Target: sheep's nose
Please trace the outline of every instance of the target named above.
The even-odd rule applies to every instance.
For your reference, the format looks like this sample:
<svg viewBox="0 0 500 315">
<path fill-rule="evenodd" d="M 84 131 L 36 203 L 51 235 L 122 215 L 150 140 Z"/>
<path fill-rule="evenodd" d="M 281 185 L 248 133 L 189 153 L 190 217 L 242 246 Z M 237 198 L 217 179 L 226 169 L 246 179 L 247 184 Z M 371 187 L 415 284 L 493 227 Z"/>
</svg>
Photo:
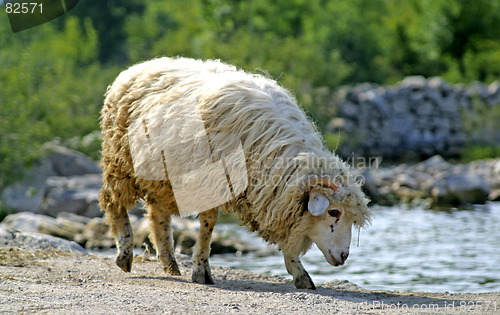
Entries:
<svg viewBox="0 0 500 315">
<path fill-rule="evenodd" d="M 346 252 L 342 252 L 341 254 L 342 264 L 344 264 L 347 259 L 349 255 L 348 251 L 346 254 Z"/>
</svg>

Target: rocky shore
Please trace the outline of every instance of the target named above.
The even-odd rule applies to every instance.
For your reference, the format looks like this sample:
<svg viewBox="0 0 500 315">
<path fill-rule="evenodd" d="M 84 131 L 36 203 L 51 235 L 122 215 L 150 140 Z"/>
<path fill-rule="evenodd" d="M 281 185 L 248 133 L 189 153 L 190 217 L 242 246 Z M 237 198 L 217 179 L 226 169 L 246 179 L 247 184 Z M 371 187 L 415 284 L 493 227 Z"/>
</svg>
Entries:
<svg viewBox="0 0 500 315">
<path fill-rule="evenodd" d="M 115 242 L 103 217 L 89 218 L 66 212 L 59 213 L 56 218 L 30 212 L 20 212 L 7 216 L 0 224 L 0 246 L 26 246 L 37 249 L 52 248 L 59 249 L 70 248 L 77 251 L 109 249 L 115 247 Z M 177 252 L 188 255 L 192 255 L 192 247 L 196 241 L 199 228 L 199 222 L 191 219 L 172 217 L 172 224 L 174 231 L 174 240 Z M 214 231 L 212 245 L 212 254 L 234 253 L 241 254 L 263 250 L 262 248 L 246 242 L 233 233 Z M 149 223 L 147 218 L 130 215 L 130 219 L 134 235 L 134 247 L 148 253 L 155 253 L 154 247 L 149 238 Z"/>
<path fill-rule="evenodd" d="M 2 194 L 2 203 L 19 213 L 9 215 L 0 224 L 0 244 L 9 245 L 15 244 L 16 239 L 25 241 L 27 236 L 19 233 L 41 233 L 76 242 L 80 246 L 87 249 L 107 249 L 116 246 L 98 205 L 97 197 L 101 182 L 100 169 L 94 161 L 78 152 L 49 143 L 46 147 L 47 155 L 29 171 L 24 180 L 6 188 Z M 414 165 L 401 164 L 394 167 L 381 167 L 374 165 L 369 168 L 352 169 L 366 180 L 363 187 L 374 203 L 382 205 L 409 204 L 427 207 L 461 207 L 500 199 L 500 159 L 476 161 L 468 164 L 451 164 L 438 155 Z M 197 220 L 175 217 L 173 223 L 177 252 L 189 255 L 195 241 L 199 224 Z M 212 253 L 242 253 L 261 250 L 251 244 L 246 243 L 235 235 L 229 236 L 225 233 L 215 232 L 213 239 Z M 131 213 L 131 222 L 133 227 L 135 247 L 153 252 L 154 248 L 149 239 L 148 221 L 143 216 L 143 211 L 139 205 Z"/>
<path fill-rule="evenodd" d="M 488 201 L 500 201 L 500 159 L 479 160 L 465 164 L 450 164 L 440 156 L 434 156 L 424 161 L 413 165 L 403 164 L 386 168 L 368 168 L 358 171 L 365 179 L 364 189 L 371 198 L 373 203 L 384 205 L 406 204 L 421 205 L 425 207 L 449 207 L 466 206 L 474 204 L 482 204 Z"/>
</svg>

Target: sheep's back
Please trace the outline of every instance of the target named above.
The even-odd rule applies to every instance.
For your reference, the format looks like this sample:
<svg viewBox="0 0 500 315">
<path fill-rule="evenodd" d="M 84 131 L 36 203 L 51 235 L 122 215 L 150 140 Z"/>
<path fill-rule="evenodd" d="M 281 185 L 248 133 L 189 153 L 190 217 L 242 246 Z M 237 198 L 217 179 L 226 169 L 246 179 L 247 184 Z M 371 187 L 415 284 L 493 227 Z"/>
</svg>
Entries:
<svg viewBox="0 0 500 315">
<path fill-rule="evenodd" d="M 129 186 L 137 190 L 137 194 L 141 197 L 155 195 L 154 199 L 164 199 L 165 203 L 173 198 L 167 173 L 164 181 L 153 181 L 137 177 L 133 166 L 129 144 L 129 127 L 133 122 L 149 118 L 148 125 L 151 130 L 170 129 L 169 137 L 165 136 L 163 146 L 171 147 L 175 146 L 184 127 L 192 114 L 188 109 L 195 105 L 205 127 L 204 131 L 212 141 L 211 146 L 217 148 L 212 160 L 218 160 L 241 144 L 245 156 L 249 187 L 246 192 L 255 204 L 263 205 L 271 201 L 262 201 L 262 198 L 269 198 L 270 192 L 266 191 L 269 177 L 283 176 L 285 165 L 279 168 L 273 164 L 278 159 L 290 159 L 304 152 L 316 152 L 319 156 L 325 152 L 321 137 L 314 126 L 298 106 L 293 96 L 274 81 L 264 76 L 245 73 L 218 61 L 208 61 L 204 62 L 185 58 L 160 58 L 135 65 L 121 73 L 108 89 L 101 117 L 101 122 L 103 141 L 102 160 L 104 175 L 125 178 L 131 178 Z M 191 165 L 196 165 L 192 154 L 178 154 L 178 165 L 184 165 L 189 169 Z M 142 160 L 146 161 L 149 157 L 147 149 L 134 154 L 143 154 Z M 238 141 L 224 141 L 225 137 L 219 137 L 215 135 L 227 135 Z M 194 141 L 192 146 L 203 145 Z M 193 153 L 198 148 L 192 147 Z"/>
</svg>

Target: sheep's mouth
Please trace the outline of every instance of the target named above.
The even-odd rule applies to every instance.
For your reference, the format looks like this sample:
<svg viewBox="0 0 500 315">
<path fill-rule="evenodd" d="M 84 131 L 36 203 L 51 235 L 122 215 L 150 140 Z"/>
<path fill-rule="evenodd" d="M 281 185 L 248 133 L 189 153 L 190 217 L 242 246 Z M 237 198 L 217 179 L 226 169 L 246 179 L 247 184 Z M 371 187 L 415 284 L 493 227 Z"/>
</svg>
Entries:
<svg viewBox="0 0 500 315">
<path fill-rule="evenodd" d="M 335 258 L 331 252 L 332 251 L 328 250 L 326 255 L 325 253 L 324 255 L 328 263 L 332 264 L 331 265 L 336 267 L 339 266 L 343 265 L 345 263 L 342 261 L 340 261 L 336 259 Z"/>
</svg>

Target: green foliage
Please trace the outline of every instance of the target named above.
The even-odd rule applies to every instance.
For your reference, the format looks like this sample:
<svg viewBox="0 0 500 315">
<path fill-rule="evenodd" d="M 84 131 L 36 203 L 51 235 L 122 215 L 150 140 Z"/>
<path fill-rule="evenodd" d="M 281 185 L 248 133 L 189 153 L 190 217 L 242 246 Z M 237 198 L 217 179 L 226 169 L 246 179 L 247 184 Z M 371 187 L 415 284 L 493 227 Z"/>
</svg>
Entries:
<svg viewBox="0 0 500 315">
<path fill-rule="evenodd" d="M 461 158 L 461 163 L 467 163 L 472 161 L 477 160 L 492 158 L 500 158 L 500 145 L 496 146 L 490 145 L 481 145 L 477 144 L 469 143 L 464 148 Z"/>
<path fill-rule="evenodd" d="M 78 5 L 70 11 L 69 15 L 77 18 L 81 22 L 89 20 L 96 32 L 98 41 L 96 43 L 98 60 L 103 63 L 112 63 L 117 62 L 122 63 L 127 62 L 128 56 L 126 44 L 126 38 L 125 27 L 128 23 L 128 19 L 130 15 L 143 12 L 145 7 L 144 1 L 122 0 L 80 0 Z M 66 16 L 53 22 L 57 25 L 58 30 L 64 29 Z"/>
<path fill-rule="evenodd" d="M 11 209 L 7 209 L 3 204 L 1 200 L 0 201 L 0 222 L 4 220 L 5 217 L 11 214 L 15 213 L 15 211 Z"/>
<path fill-rule="evenodd" d="M 481 0 L 454 0 L 451 5 L 443 7 L 443 13 L 446 31 L 441 39 L 440 49 L 443 55 L 447 57 L 449 72 L 445 74 L 445 78 L 452 81 L 471 81 L 475 80 L 484 81 L 490 81 L 498 78 L 499 70 L 498 62 L 499 58 L 498 48 L 500 47 L 500 30 L 498 26 L 500 23 L 500 3 L 497 1 Z"/>
<path fill-rule="evenodd" d="M 334 151 L 337 150 L 345 139 L 345 134 L 337 133 L 325 132 L 323 136 L 326 144 L 328 148 L 329 149 Z"/>
<path fill-rule="evenodd" d="M 472 106 L 471 110 L 465 110 L 461 111 L 461 119 L 463 123 L 463 128 L 465 133 L 468 137 L 466 145 L 462 151 L 461 159 L 465 162 L 479 159 L 500 157 L 500 145 L 498 142 L 498 138 L 500 135 L 499 125 L 500 117 L 500 104 L 495 105 L 491 105 L 482 101 L 478 96 L 472 97 Z M 470 116 L 471 111 L 475 114 Z"/>
<path fill-rule="evenodd" d="M 0 20 L 0 32 L 7 35 L 0 40 L 3 41 L 0 53 L 0 83 L 0 166 L 0 187 L 18 178 L 23 172 L 24 168 L 40 155 L 40 146 L 55 137 L 66 138 L 89 133 L 98 128 L 98 116 L 106 86 L 116 73 L 102 73 L 97 59 L 97 34 L 89 19 L 84 19 L 81 24 L 75 17 L 68 17 L 62 30 L 57 32 L 53 24 L 48 23 L 27 32 L 12 35 L 4 17 Z"/>
</svg>

